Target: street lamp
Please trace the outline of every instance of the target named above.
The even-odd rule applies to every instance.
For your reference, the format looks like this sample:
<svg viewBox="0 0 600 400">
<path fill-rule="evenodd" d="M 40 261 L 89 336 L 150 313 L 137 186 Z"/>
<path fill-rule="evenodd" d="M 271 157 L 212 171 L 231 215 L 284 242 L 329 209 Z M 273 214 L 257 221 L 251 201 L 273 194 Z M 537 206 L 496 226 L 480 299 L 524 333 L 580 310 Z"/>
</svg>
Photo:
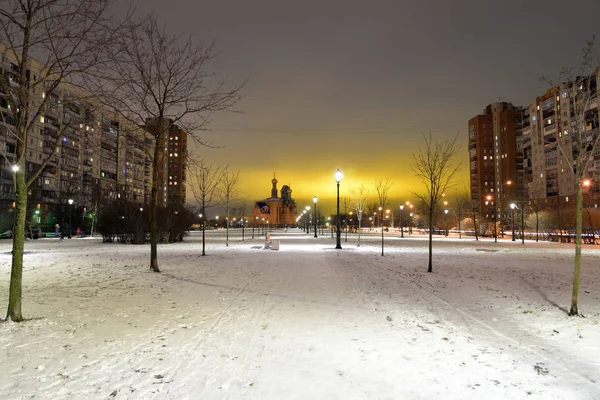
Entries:
<svg viewBox="0 0 600 400">
<path fill-rule="evenodd" d="M 514 216 L 516 205 L 515 203 L 511 203 L 510 205 L 511 211 L 512 209 L 512 214 L 511 218 L 512 222 L 512 241 L 515 241 L 515 233 Z"/>
<path fill-rule="evenodd" d="M 318 199 L 315 195 L 313 198 L 314 206 L 314 238 L 317 238 L 317 203 Z"/>
<path fill-rule="evenodd" d="M 413 234 L 412 233 L 413 217 L 413 212 L 412 212 L 408 215 L 410 216 L 409 227 L 409 235 Z"/>
<path fill-rule="evenodd" d="M 400 224 L 401 238 L 404 238 L 403 227 L 403 213 L 404 205 L 400 205 Z"/>
<path fill-rule="evenodd" d="M 72 207 L 74 200 L 72 199 L 68 199 L 68 202 L 70 206 L 69 211 L 69 221 L 68 234 L 68 238 L 71 239 L 71 230 L 72 212 Z"/>
<path fill-rule="evenodd" d="M 448 209 L 446 209 L 444 210 L 445 216 L 445 236 L 448 237 Z M 447 205 L 447 202 L 446 203 Z"/>
<path fill-rule="evenodd" d="M 341 244 L 341 240 L 340 217 L 340 198 L 339 194 L 340 182 L 343 177 L 343 173 L 338 169 L 337 169 L 334 174 L 335 179 L 337 183 L 337 211 L 336 234 L 336 249 L 342 249 Z"/>
</svg>

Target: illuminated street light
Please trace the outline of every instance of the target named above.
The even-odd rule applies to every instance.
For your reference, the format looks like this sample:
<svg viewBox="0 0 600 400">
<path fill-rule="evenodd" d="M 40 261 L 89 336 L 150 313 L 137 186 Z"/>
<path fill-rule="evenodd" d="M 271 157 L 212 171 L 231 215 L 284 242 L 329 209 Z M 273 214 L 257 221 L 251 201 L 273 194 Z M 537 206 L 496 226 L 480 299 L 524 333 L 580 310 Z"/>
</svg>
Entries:
<svg viewBox="0 0 600 400">
<path fill-rule="evenodd" d="M 315 218 L 314 225 L 314 237 L 317 238 L 317 203 L 318 199 L 315 195 L 313 198 L 314 206 L 314 220 Z"/>
<path fill-rule="evenodd" d="M 335 179 L 337 183 L 337 211 L 336 234 L 336 249 L 342 249 L 341 244 L 341 240 L 340 217 L 340 198 L 339 194 L 340 182 L 343 177 L 343 173 L 338 169 L 337 169 L 334 174 Z"/>
<path fill-rule="evenodd" d="M 403 213 L 404 205 L 400 205 L 400 225 L 401 237 L 404 238 L 403 227 Z"/>
<path fill-rule="evenodd" d="M 68 202 L 70 206 L 69 211 L 69 221 L 68 234 L 68 238 L 70 239 L 72 238 L 71 233 L 72 212 L 72 207 L 74 200 L 72 199 L 68 199 Z"/>
<path fill-rule="evenodd" d="M 516 204 L 511 202 L 510 207 L 512 211 L 512 218 L 511 216 L 512 224 L 512 241 L 515 241 L 515 233 L 514 218 L 514 214 L 516 206 Z"/>
<path fill-rule="evenodd" d="M 444 210 L 445 216 L 445 236 L 448 237 L 448 209 L 446 209 Z M 445 203 L 447 203 L 446 201 Z"/>
</svg>

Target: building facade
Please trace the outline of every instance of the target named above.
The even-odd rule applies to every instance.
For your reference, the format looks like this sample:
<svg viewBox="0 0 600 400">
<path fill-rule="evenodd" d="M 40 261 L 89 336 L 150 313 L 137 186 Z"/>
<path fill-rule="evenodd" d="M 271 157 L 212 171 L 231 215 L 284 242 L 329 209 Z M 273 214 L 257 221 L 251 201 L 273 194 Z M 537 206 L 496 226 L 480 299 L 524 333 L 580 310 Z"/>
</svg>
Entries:
<svg viewBox="0 0 600 400">
<path fill-rule="evenodd" d="M 281 190 L 281 197 L 278 196 L 277 179 L 274 177 L 271 182 L 272 186 L 270 197 L 257 201 L 254 206 L 252 211 L 250 223 L 256 226 L 261 226 L 282 227 L 295 225 L 298 217 L 295 200 L 292 197 L 292 191 L 289 185 L 284 185 Z"/>
<path fill-rule="evenodd" d="M 482 217 L 506 220 L 509 203 L 516 202 L 520 207 L 535 200 L 536 207 L 559 209 L 571 203 L 579 185 L 584 182 L 575 182 L 576 156 L 581 155 L 581 165 L 588 167 L 581 173 L 585 179 L 591 178 L 590 185 L 583 188 L 586 198 L 592 206 L 600 203 L 600 182 L 597 178 L 600 174 L 600 115 L 598 106 L 600 73 L 600 67 L 588 76 L 578 77 L 572 82 L 565 83 L 549 89 L 530 104 L 522 109 L 509 103 L 495 103 L 488 105 L 482 114 L 468 121 L 469 140 L 470 182 L 473 205 Z"/>
<path fill-rule="evenodd" d="M 519 167 L 522 163 L 522 152 L 517 151 L 517 140 L 521 136 L 522 110 L 507 102 L 489 104 L 481 114 L 474 117 L 468 121 L 469 143 L 469 160 L 471 199 L 475 210 L 483 217 L 490 219 L 495 219 L 502 222 L 506 214 L 509 201 L 517 195 L 521 181 L 519 177 Z"/>
<path fill-rule="evenodd" d="M 88 94 L 66 83 L 51 86 L 51 81 L 31 91 L 29 102 L 31 110 L 41 109 L 33 121 L 27 137 L 26 166 L 27 174 L 32 174 L 45 163 L 45 167 L 31 185 L 28 200 L 28 220 L 49 230 L 56 223 L 62 224 L 67 213 L 73 213 L 73 224 L 83 223 L 101 202 L 122 199 L 143 205 L 149 202 L 152 184 L 152 166 L 154 138 L 148 131 L 126 119 L 116 112 L 99 104 Z M 0 221 L 1 229 L 7 229 L 15 199 L 12 165 L 16 163 L 16 149 L 15 122 L 5 89 L 0 88 L 0 145 L 4 150 L 7 158 L 0 158 Z M 179 201 L 185 202 L 185 163 L 167 162 L 167 176 L 171 167 L 176 171 L 170 175 L 176 177 L 177 190 L 167 192 Z M 7 53 L 0 55 L 5 81 L 9 90 L 17 90 L 19 67 Z M 185 135 L 181 130 L 173 130 L 176 144 L 166 146 L 179 156 L 187 151 Z M 41 65 L 33 60 L 26 74 L 35 81 Z"/>
</svg>

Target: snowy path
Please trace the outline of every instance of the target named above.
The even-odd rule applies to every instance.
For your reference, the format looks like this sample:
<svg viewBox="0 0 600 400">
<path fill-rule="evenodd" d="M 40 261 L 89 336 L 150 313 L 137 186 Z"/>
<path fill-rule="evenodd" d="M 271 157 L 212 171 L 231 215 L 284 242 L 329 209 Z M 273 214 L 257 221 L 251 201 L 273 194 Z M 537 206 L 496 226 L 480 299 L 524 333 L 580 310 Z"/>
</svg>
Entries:
<svg viewBox="0 0 600 400">
<path fill-rule="evenodd" d="M 330 238 L 312 238 L 292 233 L 281 236 L 281 251 L 251 249 L 261 241 L 236 242 L 227 249 L 214 232 L 205 257 L 198 257 L 198 236 L 191 236 L 185 243 L 159 247 L 162 275 L 147 272 L 147 246 L 123 246 L 91 240 L 53 242 L 47 239 L 27 243 L 24 312 L 38 318 L 23 324 L 0 323 L 0 351 L 2 355 L 0 398 L 115 399 L 398 399 L 477 398 L 498 399 L 600 399 L 600 266 L 600 251 L 593 248 L 584 250 L 584 277 L 580 308 L 588 318 L 568 318 L 560 308 L 569 305 L 572 248 L 529 243 L 523 248 L 510 243 L 441 240 L 435 244 L 434 274 L 425 274 L 426 248 L 422 238 L 386 239 L 386 257 L 381 257 L 377 237 L 365 237 L 360 248 L 343 241 L 344 250 L 336 251 Z M 8 286 L 7 242 L 0 242 L 0 293 Z"/>
</svg>

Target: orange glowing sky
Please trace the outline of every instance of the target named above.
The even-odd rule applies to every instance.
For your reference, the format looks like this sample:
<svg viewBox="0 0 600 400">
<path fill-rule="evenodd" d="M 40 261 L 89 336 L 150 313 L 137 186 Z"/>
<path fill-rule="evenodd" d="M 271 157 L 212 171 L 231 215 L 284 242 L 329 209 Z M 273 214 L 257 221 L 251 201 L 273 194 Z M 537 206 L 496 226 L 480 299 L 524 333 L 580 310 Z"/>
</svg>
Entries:
<svg viewBox="0 0 600 400">
<path fill-rule="evenodd" d="M 565 25 L 564 2 L 559 0 L 507 1 L 500 8 L 497 3 L 474 0 L 455 2 L 312 0 L 297 2 L 274 0 L 237 1 L 231 0 L 188 1 L 130 0 L 140 13 L 153 12 L 163 20 L 168 30 L 204 44 L 215 40 L 218 56 L 207 65 L 208 70 L 233 87 L 248 81 L 237 109 L 244 114 L 225 113 L 211 116 L 210 132 L 202 132 L 202 139 L 220 148 L 203 148 L 192 150 L 195 156 L 238 170 L 243 181 L 239 192 L 250 202 L 269 196 L 274 171 L 280 184 L 290 184 L 299 207 L 309 203 L 316 194 L 326 209 L 334 207 L 335 189 L 334 172 L 338 167 L 346 174 L 341 186 L 341 196 L 349 195 L 348 189 L 363 184 L 371 190 L 371 201 L 377 200 L 373 184 L 378 179 L 390 178 L 395 182 L 390 193 L 390 205 L 411 198 L 410 191 L 422 192 L 425 188 L 414 178 L 410 169 L 411 155 L 423 143 L 422 134 L 432 134 L 434 138 L 443 139 L 459 135 L 461 149 L 455 161 L 464 163 L 456 186 L 461 189 L 468 185 L 467 122 L 492 102 L 510 101 L 517 105 L 526 105 L 548 89 L 541 76 L 555 77 L 562 66 L 576 66 L 581 57 L 581 47 L 594 35 L 600 38 L 600 1 L 582 0 L 573 5 L 585 11 L 577 14 L 577 23 Z M 129 0 L 118 0 L 116 7 L 125 10 L 130 4 Z"/>
</svg>

